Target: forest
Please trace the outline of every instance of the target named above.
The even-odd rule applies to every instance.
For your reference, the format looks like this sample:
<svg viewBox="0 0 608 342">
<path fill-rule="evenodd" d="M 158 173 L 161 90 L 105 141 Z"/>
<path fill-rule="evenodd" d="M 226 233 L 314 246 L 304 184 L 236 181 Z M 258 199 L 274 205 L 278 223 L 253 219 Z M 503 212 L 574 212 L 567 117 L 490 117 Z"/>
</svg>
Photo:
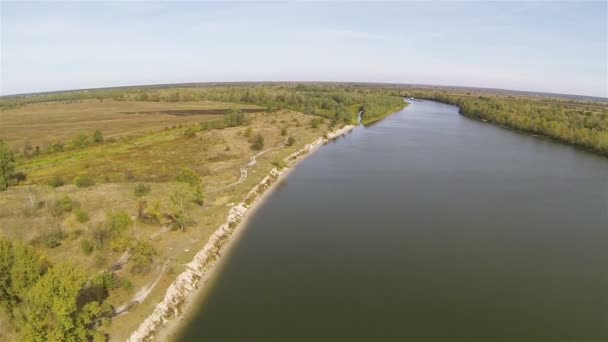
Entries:
<svg viewBox="0 0 608 342">
<path fill-rule="evenodd" d="M 489 95 L 485 94 L 456 93 L 418 90 L 403 92 L 404 96 L 438 101 L 459 106 L 461 114 L 518 130 L 530 134 L 545 136 L 555 140 L 608 156 L 608 105 L 601 103 L 550 98 L 543 98 Z"/>
</svg>

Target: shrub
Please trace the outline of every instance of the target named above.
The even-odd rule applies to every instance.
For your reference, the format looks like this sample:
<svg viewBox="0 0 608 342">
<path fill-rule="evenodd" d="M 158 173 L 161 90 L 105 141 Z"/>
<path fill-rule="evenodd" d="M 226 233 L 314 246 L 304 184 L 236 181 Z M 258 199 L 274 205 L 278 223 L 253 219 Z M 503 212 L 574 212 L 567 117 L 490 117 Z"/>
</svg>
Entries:
<svg viewBox="0 0 608 342">
<path fill-rule="evenodd" d="M 262 150 L 264 146 L 264 139 L 262 135 L 260 134 L 255 135 L 252 140 L 251 148 L 255 150 Z"/>
<path fill-rule="evenodd" d="M 185 137 L 190 138 L 194 137 L 196 135 L 196 131 L 194 127 L 189 127 L 189 128 L 185 130 L 183 134 L 184 134 Z"/>
<path fill-rule="evenodd" d="M 124 289 L 125 291 L 129 293 L 133 292 L 134 287 L 133 283 L 129 280 L 125 278 L 120 278 L 120 287 Z"/>
<path fill-rule="evenodd" d="M 179 174 L 177 175 L 175 181 L 180 182 L 186 183 L 192 186 L 196 186 L 200 185 L 201 181 L 201 180 L 197 173 L 193 170 L 189 168 L 186 167 L 181 169 Z"/>
<path fill-rule="evenodd" d="M 57 175 L 52 178 L 52 179 L 48 181 L 48 185 L 56 188 L 64 185 L 65 183 L 62 177 Z"/>
<path fill-rule="evenodd" d="M 17 185 L 21 183 L 26 180 L 27 177 L 25 173 L 21 172 L 16 172 L 13 177 L 15 182 Z"/>
<path fill-rule="evenodd" d="M 61 201 L 62 210 L 65 212 L 71 212 L 73 208 L 73 202 L 71 198 L 68 196 L 66 195 L 62 197 L 60 203 Z"/>
<path fill-rule="evenodd" d="M 292 136 L 290 136 L 287 140 L 286 145 L 288 146 L 292 146 L 295 142 L 295 138 Z"/>
<path fill-rule="evenodd" d="M 224 116 L 224 124 L 228 127 L 244 126 L 247 122 L 245 116 L 240 110 L 232 109 L 229 113 Z"/>
<path fill-rule="evenodd" d="M 322 119 L 320 118 L 315 118 L 310 122 L 311 128 L 318 128 L 321 123 L 322 123 Z"/>
<path fill-rule="evenodd" d="M 288 128 L 284 127 L 281 129 L 281 136 L 286 136 L 287 134 L 287 129 Z"/>
<path fill-rule="evenodd" d="M 87 175 L 79 175 L 81 176 L 77 176 L 74 180 L 74 184 L 81 188 L 90 187 L 94 185 L 95 183 L 94 179 L 91 177 Z"/>
<path fill-rule="evenodd" d="M 153 206 L 149 206 L 147 201 L 141 199 L 138 204 L 138 219 L 142 222 L 149 224 L 159 224 L 161 219 L 160 202 L 155 202 Z"/>
<path fill-rule="evenodd" d="M 124 211 L 119 211 L 110 215 L 110 219 L 109 226 L 110 230 L 113 234 L 126 232 L 132 227 L 133 222 L 128 214 Z"/>
<path fill-rule="evenodd" d="M 94 250 L 94 244 L 89 240 L 82 240 L 81 243 L 81 249 L 83 253 L 87 256 L 91 255 Z"/>
<path fill-rule="evenodd" d="M 271 163 L 279 169 L 281 169 L 285 168 L 286 165 L 284 161 L 282 160 L 276 160 Z"/>
<path fill-rule="evenodd" d="M 117 252 L 123 252 L 127 250 L 131 245 L 131 237 L 126 235 L 127 234 L 123 234 L 113 237 L 111 243 L 110 243 L 112 251 Z"/>
<path fill-rule="evenodd" d="M 65 212 L 69 212 L 72 210 L 73 204 L 71 199 L 66 195 L 60 199 L 56 199 L 49 201 L 48 208 L 52 216 L 57 217 L 61 216 Z"/>
<path fill-rule="evenodd" d="M 73 148 L 79 148 L 87 146 L 90 142 L 88 137 L 84 134 L 80 134 L 73 138 L 73 139 L 71 143 Z"/>
<path fill-rule="evenodd" d="M 76 219 L 78 222 L 83 223 L 87 222 L 89 219 L 89 213 L 84 210 L 80 208 L 77 208 L 74 212 Z"/>
<path fill-rule="evenodd" d="M 134 195 L 137 197 L 148 195 L 151 190 L 151 189 L 150 185 L 141 183 L 139 184 L 137 184 L 134 188 Z"/>
<path fill-rule="evenodd" d="M 60 246 L 62 241 L 66 236 L 60 226 L 55 229 L 50 229 L 44 232 L 39 236 L 31 242 L 35 245 L 42 244 L 49 248 L 54 248 Z"/>
<path fill-rule="evenodd" d="M 251 137 L 253 133 L 253 129 L 250 127 L 248 127 L 243 134 L 246 137 Z"/>
<path fill-rule="evenodd" d="M 144 274 L 150 271 L 156 253 L 152 246 L 148 242 L 136 241 L 133 245 L 131 251 L 131 255 L 130 259 L 131 265 L 130 272 L 134 274 Z"/>
<path fill-rule="evenodd" d="M 93 134 L 93 142 L 96 143 L 102 143 L 104 140 L 102 133 L 100 130 L 95 130 Z"/>
</svg>

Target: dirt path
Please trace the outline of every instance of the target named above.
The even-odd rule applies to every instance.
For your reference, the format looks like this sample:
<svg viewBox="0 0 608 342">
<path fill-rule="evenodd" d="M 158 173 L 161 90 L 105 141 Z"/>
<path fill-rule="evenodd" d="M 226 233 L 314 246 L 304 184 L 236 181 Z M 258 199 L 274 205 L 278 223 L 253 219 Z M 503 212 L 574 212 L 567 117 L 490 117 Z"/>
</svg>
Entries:
<svg viewBox="0 0 608 342">
<path fill-rule="evenodd" d="M 170 260 L 167 260 L 163 265 L 159 273 L 155 279 L 151 281 L 138 291 L 134 296 L 128 303 L 124 304 L 117 308 L 113 317 L 114 318 L 127 314 L 130 310 L 147 298 L 147 297 L 160 280 Z"/>
<path fill-rule="evenodd" d="M 242 183 L 246 180 L 248 176 L 248 172 L 249 168 L 253 167 L 257 162 L 256 158 L 270 151 L 279 149 L 284 147 L 284 143 L 283 145 L 267 149 L 258 153 L 250 158 L 249 162 L 240 168 L 240 176 L 238 180 L 225 186 L 207 191 L 207 193 L 213 193 L 227 189 L 235 186 Z"/>
</svg>

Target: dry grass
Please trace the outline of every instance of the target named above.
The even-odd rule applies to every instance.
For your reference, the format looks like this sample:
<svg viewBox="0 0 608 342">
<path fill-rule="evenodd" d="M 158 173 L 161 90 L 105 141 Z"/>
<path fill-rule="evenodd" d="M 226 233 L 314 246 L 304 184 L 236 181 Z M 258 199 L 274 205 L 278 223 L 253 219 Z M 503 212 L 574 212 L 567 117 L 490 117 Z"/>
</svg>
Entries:
<svg viewBox="0 0 608 342">
<path fill-rule="evenodd" d="M 98 129 L 102 131 L 106 138 L 134 134 L 153 129 L 157 130 L 167 126 L 192 123 L 215 118 L 224 111 L 231 108 L 239 108 L 245 110 L 260 110 L 259 106 L 216 102 L 184 102 L 174 103 L 152 102 L 84 100 L 70 103 L 50 102 L 31 104 L 15 109 L 0 111 L 0 137 L 17 150 L 23 148 L 27 138 L 32 145 L 43 148 L 54 142 L 59 141 L 67 142 L 80 133 L 89 134 Z"/>
<path fill-rule="evenodd" d="M 52 229 L 61 228 L 66 236 L 59 247 L 51 248 L 40 246 L 51 262 L 69 260 L 83 266 L 93 274 L 113 264 L 121 256 L 107 248 L 88 256 L 83 253 L 80 246 L 82 240 L 90 237 L 91 231 L 106 220 L 108 213 L 122 209 L 135 218 L 139 199 L 132 194 L 136 183 L 142 181 L 150 182 L 152 190 L 145 198 L 150 204 L 159 200 L 163 213 L 169 210 L 168 196 L 176 186 L 172 181 L 180 168 L 187 166 L 198 172 L 202 177 L 206 191 L 205 205 L 201 207 L 193 204 L 188 209 L 188 215 L 193 221 L 185 232 L 169 230 L 163 227 L 136 222 L 133 232 L 135 238 L 149 241 L 158 253 L 153 271 L 145 275 L 133 275 L 125 270 L 120 274 L 134 284 L 132 293 L 124 289 L 113 290 L 108 300 L 116 307 L 126 303 L 141 288 L 157 277 L 162 265 L 169 260 L 168 270 L 146 300 L 124 316 L 114 319 L 108 330 L 113 340 L 124 340 L 151 312 L 155 304 L 161 300 L 168 286 L 206 241 L 214 230 L 225 221 L 230 206 L 242 200 L 245 194 L 273 168 L 272 162 L 284 158 L 330 130 L 325 123 L 314 129 L 310 127 L 311 117 L 288 111 L 248 114 L 251 123 L 247 126 L 197 132 L 195 137 L 187 138 L 182 133 L 186 128 L 157 131 L 132 138 L 70 151 L 21 160 L 18 169 L 27 172 L 29 185 L 15 186 L 0 194 L 0 234 L 15 240 L 30 241 Z M 48 203 L 66 195 L 78 202 L 90 215 L 90 221 L 79 223 L 72 212 L 58 217 L 52 216 L 48 208 L 44 207 L 31 212 L 27 211 L 31 200 Z M 244 182 L 222 191 L 210 191 L 232 183 L 239 179 L 239 170 L 257 151 L 251 150 L 249 139 L 243 134 L 248 127 L 264 136 L 265 148 L 280 147 L 260 156 Z M 81 188 L 71 185 L 55 188 L 45 185 L 50 176 L 61 175 L 69 182 L 74 176 L 85 173 L 91 175 L 99 183 L 90 188 Z M 289 147 L 282 145 L 288 136 L 295 136 L 296 143 Z M 287 136 L 280 135 L 283 127 L 289 127 Z"/>
</svg>

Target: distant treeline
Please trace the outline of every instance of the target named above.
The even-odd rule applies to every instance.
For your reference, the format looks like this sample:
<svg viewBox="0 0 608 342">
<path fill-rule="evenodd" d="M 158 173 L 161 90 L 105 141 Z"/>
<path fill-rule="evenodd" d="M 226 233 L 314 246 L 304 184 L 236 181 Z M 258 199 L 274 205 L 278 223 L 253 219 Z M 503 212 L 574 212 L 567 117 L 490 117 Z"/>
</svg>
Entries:
<svg viewBox="0 0 608 342">
<path fill-rule="evenodd" d="M 266 85 L 246 86 L 214 86 L 195 88 L 174 88 L 152 89 L 148 88 L 112 89 L 80 91 L 10 98 L 0 100 L 0 109 L 5 110 L 32 103 L 55 101 L 69 102 L 90 99 L 124 101 L 172 102 L 216 101 L 254 104 L 266 107 L 270 110 L 279 109 L 290 109 L 313 115 L 322 116 L 336 122 L 344 122 L 351 123 L 356 121 L 357 112 L 362 109 L 367 113 L 363 116 L 370 121 L 380 118 L 404 105 L 397 91 L 391 91 L 384 89 L 321 85 L 301 85 L 270 86 Z"/>
<path fill-rule="evenodd" d="M 608 156 L 608 106 L 591 102 L 569 101 L 553 99 L 540 99 L 509 96 L 505 97 L 491 96 L 472 96 L 468 94 L 455 94 L 436 92 L 410 92 L 403 95 L 434 100 L 459 106 L 461 114 L 485 120 L 529 133 L 546 136 L 556 140 L 584 148 Z"/>
</svg>

